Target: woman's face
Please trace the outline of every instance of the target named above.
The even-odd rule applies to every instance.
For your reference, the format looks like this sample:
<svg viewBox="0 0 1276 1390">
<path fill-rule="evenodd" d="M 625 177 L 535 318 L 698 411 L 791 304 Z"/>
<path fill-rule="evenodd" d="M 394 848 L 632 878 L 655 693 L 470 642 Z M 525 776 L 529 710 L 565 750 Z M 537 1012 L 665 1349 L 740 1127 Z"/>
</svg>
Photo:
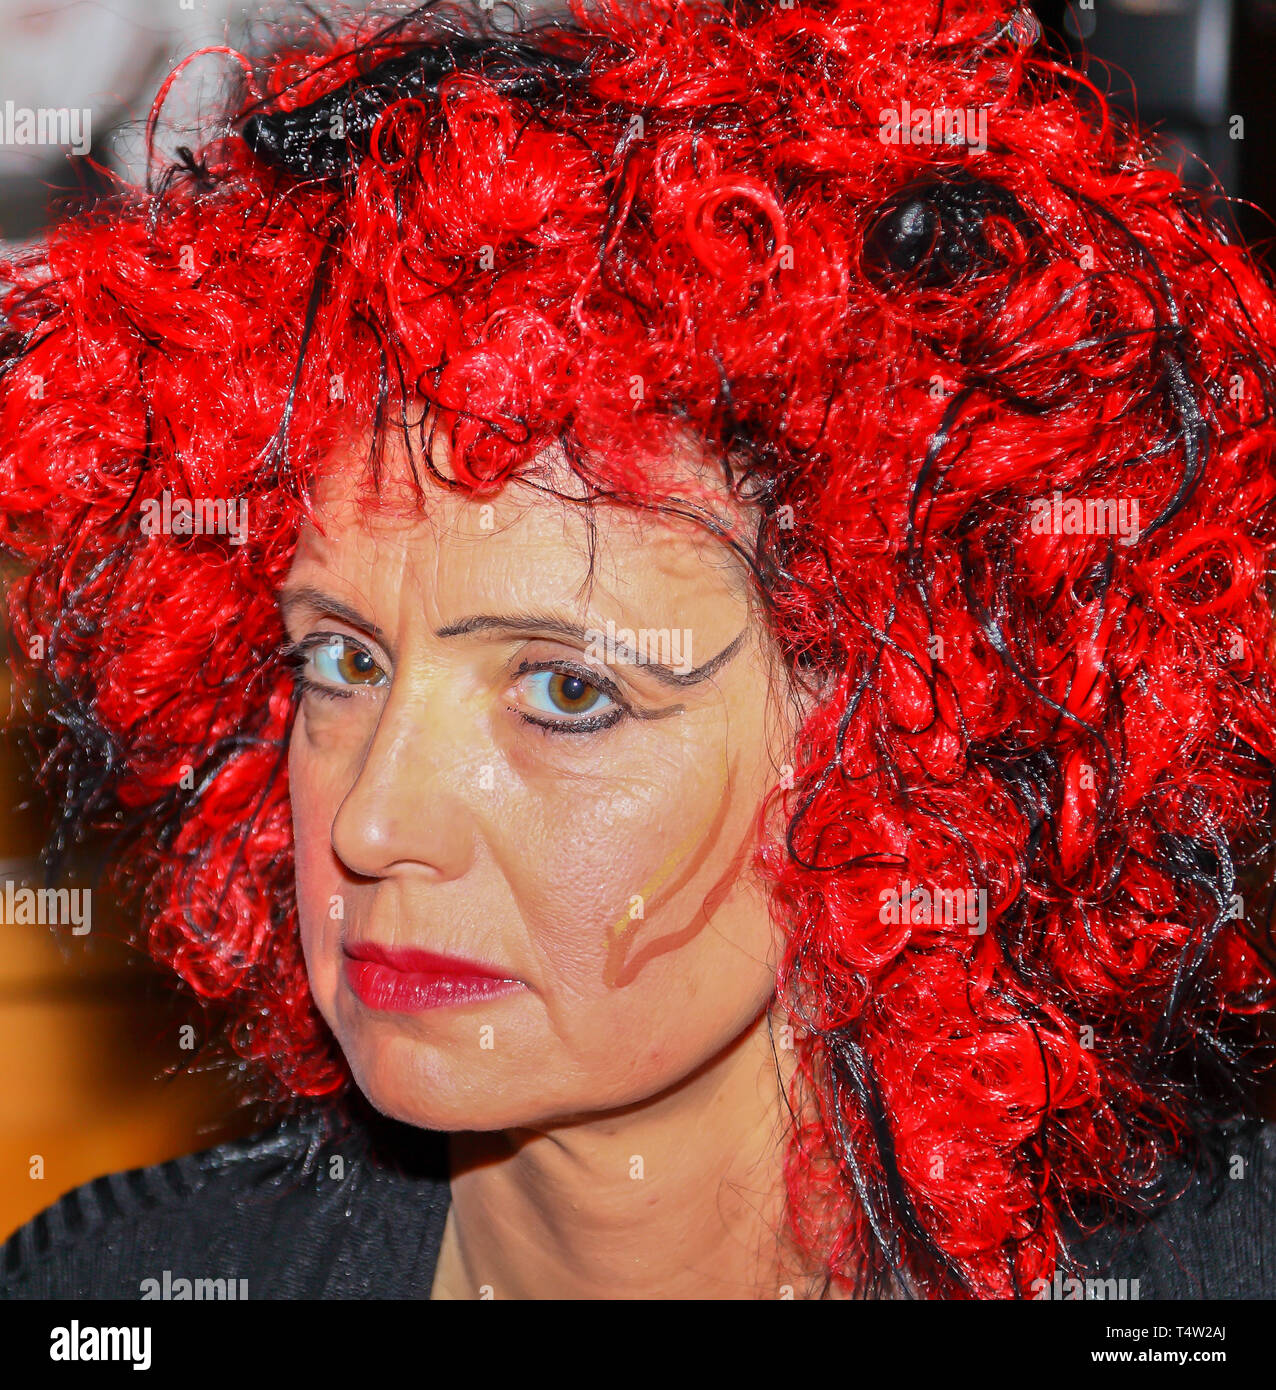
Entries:
<svg viewBox="0 0 1276 1390">
<path fill-rule="evenodd" d="M 290 742 L 290 775 L 300 925 L 312 991 L 365 1093 L 384 1113 L 427 1128 L 480 1130 L 549 1125 L 645 1100 L 678 1083 L 750 1028 L 774 991 L 772 933 L 763 893 L 750 872 L 760 804 L 788 756 L 791 722 L 776 661 L 749 604 L 744 572 L 724 545 L 691 525 L 624 508 L 596 507 L 592 582 L 588 510 L 518 485 L 480 501 L 437 487 L 427 514 L 362 510 L 348 471 L 322 483 L 315 501 L 320 530 L 305 530 L 281 600 L 306 687 Z"/>
</svg>

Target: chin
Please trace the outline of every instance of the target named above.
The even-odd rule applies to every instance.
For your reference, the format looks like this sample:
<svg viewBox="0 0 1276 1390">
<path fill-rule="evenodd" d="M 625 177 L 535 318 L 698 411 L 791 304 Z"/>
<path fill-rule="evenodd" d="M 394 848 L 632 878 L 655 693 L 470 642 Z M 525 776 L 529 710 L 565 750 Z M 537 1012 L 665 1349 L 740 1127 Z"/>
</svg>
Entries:
<svg viewBox="0 0 1276 1390">
<path fill-rule="evenodd" d="M 366 1026 L 338 1035 L 357 1087 L 380 1114 L 416 1127 L 443 1132 L 525 1130 L 539 1131 L 579 1122 L 638 1104 L 673 1087 L 692 1070 L 692 1063 L 658 1074 L 628 1071 L 622 1076 L 584 1073 L 572 1076 L 562 1070 L 562 1061 L 527 1045 L 520 1050 L 517 1067 L 499 1067 L 499 1076 L 468 1063 L 458 1045 L 423 1040 L 405 1031 Z M 559 1087 L 546 1088 L 545 1077 L 560 1077 Z"/>
<path fill-rule="evenodd" d="M 466 1068 L 453 1049 L 386 1029 L 377 1038 L 364 1035 L 340 1040 L 356 1084 L 375 1109 L 388 1117 L 419 1128 L 444 1132 L 501 1130 L 534 1124 L 539 1114 L 538 1097 L 529 1095 L 522 1086 L 511 1086 L 508 1095 L 476 1080 L 473 1068 Z"/>
</svg>

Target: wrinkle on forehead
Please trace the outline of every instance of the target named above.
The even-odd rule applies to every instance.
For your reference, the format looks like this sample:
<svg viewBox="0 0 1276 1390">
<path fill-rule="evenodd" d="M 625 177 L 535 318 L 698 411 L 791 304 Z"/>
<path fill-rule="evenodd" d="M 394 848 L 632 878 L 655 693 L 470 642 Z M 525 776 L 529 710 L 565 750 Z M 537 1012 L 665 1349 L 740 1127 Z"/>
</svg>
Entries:
<svg viewBox="0 0 1276 1390">
<path fill-rule="evenodd" d="M 427 524 L 439 540 L 442 508 L 429 505 L 431 492 L 464 498 L 478 509 L 490 504 L 501 516 L 491 515 L 484 536 L 514 525 L 528 509 L 558 504 L 563 515 L 562 541 L 589 560 L 580 598 L 587 600 L 595 583 L 601 529 L 629 530 L 631 542 L 653 551 L 647 558 L 656 563 L 655 546 L 674 537 L 694 545 L 700 562 L 722 570 L 733 593 L 753 604 L 748 568 L 731 543 L 751 555 L 759 522 L 756 508 L 731 495 L 719 466 L 688 430 L 677 431 L 671 449 L 647 459 L 646 474 L 652 483 L 651 506 L 623 498 L 611 502 L 575 469 L 561 441 L 553 441 L 494 492 L 481 494 L 458 488 L 453 492 L 416 459 L 416 480 L 402 434 L 390 429 L 383 438 L 383 466 L 375 485 L 365 460 L 371 453 L 368 443 L 353 440 L 332 455 L 311 491 L 316 525 L 303 531 L 312 545 L 335 528 L 368 526 L 385 533 Z M 427 433 L 433 464 L 445 480 L 452 477 L 448 440 L 442 430 Z M 459 508 L 454 514 L 458 523 L 468 510 Z M 465 532 L 454 524 L 457 537 Z"/>
</svg>

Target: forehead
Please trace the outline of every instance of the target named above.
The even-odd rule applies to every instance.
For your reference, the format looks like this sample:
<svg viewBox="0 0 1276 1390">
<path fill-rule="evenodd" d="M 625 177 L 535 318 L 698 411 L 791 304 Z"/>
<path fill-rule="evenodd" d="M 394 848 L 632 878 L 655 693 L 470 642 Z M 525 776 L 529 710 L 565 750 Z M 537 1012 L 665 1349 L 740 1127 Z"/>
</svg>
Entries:
<svg viewBox="0 0 1276 1390">
<path fill-rule="evenodd" d="M 591 499 L 560 448 L 548 449 L 498 491 L 481 496 L 446 484 L 417 458 L 418 488 L 403 444 L 389 444 L 375 492 L 367 483 L 366 450 L 349 449 L 334 457 L 313 489 L 314 525 L 303 527 L 294 568 L 315 562 L 329 569 L 365 573 L 374 569 L 429 573 L 433 587 L 493 585 L 566 597 L 593 588 L 655 600 L 664 589 L 668 598 L 708 585 L 704 595 L 743 599 L 747 593 L 747 572 L 728 542 L 743 543 L 750 520 L 746 509 L 729 495 L 720 475 L 702 454 L 689 447 L 652 467 L 663 490 L 656 498 L 711 519 L 712 530 L 686 516 L 608 500 Z M 434 464 L 444 479 L 450 478 L 445 451 L 435 451 Z"/>
</svg>

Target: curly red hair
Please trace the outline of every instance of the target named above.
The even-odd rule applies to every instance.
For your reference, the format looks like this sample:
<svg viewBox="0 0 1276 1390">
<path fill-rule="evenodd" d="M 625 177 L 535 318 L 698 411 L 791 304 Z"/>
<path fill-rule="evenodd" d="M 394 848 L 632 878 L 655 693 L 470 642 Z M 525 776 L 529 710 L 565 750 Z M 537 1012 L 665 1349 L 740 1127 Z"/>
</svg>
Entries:
<svg viewBox="0 0 1276 1390">
<path fill-rule="evenodd" d="M 1208 198 L 1192 193 L 1008 2 L 984 0 L 917 6 L 857 0 L 714 4 L 598 4 L 516 41 L 441 10 L 374 30 L 367 18 L 289 40 L 249 72 L 229 126 L 145 189 L 124 187 L 4 266 L 0 539 L 27 564 L 9 602 L 23 685 L 54 717 L 44 773 L 63 792 L 58 847 L 83 823 L 118 831 L 117 881 L 143 884 L 146 947 L 229 1018 L 229 1044 L 288 1095 L 325 1096 L 350 1078 L 309 997 L 295 914 L 285 750 L 294 703 L 276 604 L 318 467 L 342 439 L 391 429 L 391 402 L 427 402 L 447 433 L 457 478 L 476 491 L 495 488 L 556 439 L 596 492 L 644 504 L 653 488 L 633 463 L 657 423 L 678 422 L 712 446 L 761 527 L 747 558 L 794 679 L 821 693 L 779 786 L 788 836 L 759 853 L 784 939 L 780 981 L 800 1059 L 788 1180 L 795 1231 L 823 1269 L 848 1286 L 939 1295 L 1020 1296 L 1067 1257 L 1063 1233 L 1086 1213 L 1145 1208 L 1169 1156 L 1202 1123 L 1239 1106 L 1260 1060 L 1273 976 L 1252 876 L 1265 868 L 1276 727 L 1268 575 L 1276 491 L 1276 302 L 1269 281 Z M 248 536 L 143 534 L 138 516 L 163 496 L 249 500 Z M 938 906 L 980 901 L 976 923 Z"/>
</svg>

